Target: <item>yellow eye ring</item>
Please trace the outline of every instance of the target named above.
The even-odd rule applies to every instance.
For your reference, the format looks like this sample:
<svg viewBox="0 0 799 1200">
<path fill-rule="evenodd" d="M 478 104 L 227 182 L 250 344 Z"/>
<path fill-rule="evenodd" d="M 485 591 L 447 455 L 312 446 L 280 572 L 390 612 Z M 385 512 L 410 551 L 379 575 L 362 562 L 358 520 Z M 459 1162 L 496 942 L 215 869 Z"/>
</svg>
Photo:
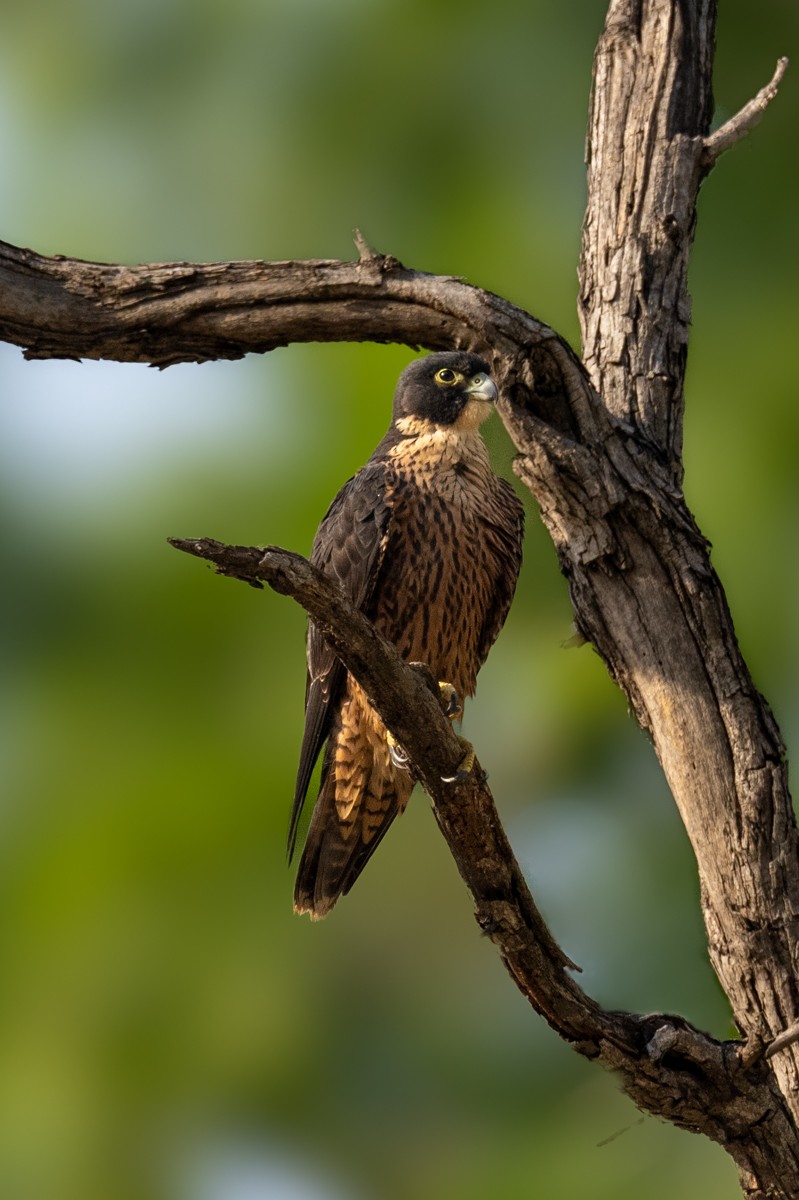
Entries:
<svg viewBox="0 0 799 1200">
<path fill-rule="evenodd" d="M 448 368 L 442 368 L 436 373 L 435 378 L 436 381 L 445 385 L 451 385 L 455 383 L 457 379 L 456 373 L 452 370 Z"/>
</svg>

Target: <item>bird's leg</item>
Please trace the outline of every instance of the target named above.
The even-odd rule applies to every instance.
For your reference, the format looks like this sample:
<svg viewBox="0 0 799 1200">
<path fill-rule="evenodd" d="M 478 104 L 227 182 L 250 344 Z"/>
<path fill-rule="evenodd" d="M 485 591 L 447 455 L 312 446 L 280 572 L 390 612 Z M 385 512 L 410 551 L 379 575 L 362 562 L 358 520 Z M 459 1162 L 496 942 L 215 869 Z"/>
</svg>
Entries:
<svg viewBox="0 0 799 1200">
<path fill-rule="evenodd" d="M 408 769 L 409 757 L 407 753 L 394 736 L 390 730 L 386 730 L 386 741 L 391 762 L 396 767 L 403 769 Z M 429 688 L 434 691 L 436 683 L 433 673 L 425 662 L 417 661 L 410 661 L 409 666 L 415 669 L 423 678 Z"/>
<path fill-rule="evenodd" d="M 438 681 L 438 687 L 442 704 L 445 714 L 453 721 L 460 719 L 463 714 L 463 706 L 457 691 L 453 685 L 446 681 Z"/>
<path fill-rule="evenodd" d="M 463 705 L 455 687 L 447 681 L 439 681 L 438 685 L 445 714 L 454 722 L 463 716 Z M 454 782 L 466 779 L 473 769 L 475 759 L 475 750 L 469 741 L 461 736 L 457 736 L 464 753 L 453 776 L 442 777 L 442 782 Z"/>
<path fill-rule="evenodd" d="M 438 681 L 439 696 L 445 715 L 453 722 L 459 720 L 463 715 L 463 704 L 455 687 L 449 681 Z M 458 736 L 458 740 L 464 751 L 454 776 L 442 777 L 442 782 L 455 782 L 465 779 L 472 771 L 475 760 L 475 751 L 468 739 Z M 386 730 L 386 740 L 390 758 L 394 766 L 403 769 L 408 769 L 409 757 L 390 730 Z M 432 687 L 434 678 L 425 664 L 413 662 L 410 665 L 422 671 L 428 678 Z"/>
<path fill-rule="evenodd" d="M 474 748 L 470 742 L 465 738 L 458 734 L 458 741 L 464 751 L 463 756 L 459 762 L 455 774 L 441 777 L 442 781 L 448 783 L 459 782 L 467 778 L 471 773 L 473 769 L 476 757 Z"/>
</svg>

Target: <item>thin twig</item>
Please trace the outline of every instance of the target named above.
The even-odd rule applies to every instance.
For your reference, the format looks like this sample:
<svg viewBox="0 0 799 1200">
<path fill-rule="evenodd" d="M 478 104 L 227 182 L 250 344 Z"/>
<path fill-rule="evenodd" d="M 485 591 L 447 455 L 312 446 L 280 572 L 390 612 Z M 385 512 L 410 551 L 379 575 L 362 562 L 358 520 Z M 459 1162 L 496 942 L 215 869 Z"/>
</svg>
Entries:
<svg viewBox="0 0 799 1200">
<path fill-rule="evenodd" d="M 789 63 L 788 57 L 781 57 L 778 61 L 772 79 L 746 104 L 733 116 L 704 140 L 703 163 L 708 168 L 712 167 L 720 155 L 745 137 L 762 118 L 767 108 L 776 96 L 781 82 Z"/>
<path fill-rule="evenodd" d="M 370 261 L 381 257 L 377 251 L 371 246 L 361 229 L 356 227 L 353 231 L 353 241 L 358 252 L 360 262 Z"/>
<path fill-rule="evenodd" d="M 796 1022 L 775 1038 L 767 1048 L 764 1053 L 765 1059 L 770 1059 L 781 1050 L 799 1041 L 799 1022 Z"/>
</svg>

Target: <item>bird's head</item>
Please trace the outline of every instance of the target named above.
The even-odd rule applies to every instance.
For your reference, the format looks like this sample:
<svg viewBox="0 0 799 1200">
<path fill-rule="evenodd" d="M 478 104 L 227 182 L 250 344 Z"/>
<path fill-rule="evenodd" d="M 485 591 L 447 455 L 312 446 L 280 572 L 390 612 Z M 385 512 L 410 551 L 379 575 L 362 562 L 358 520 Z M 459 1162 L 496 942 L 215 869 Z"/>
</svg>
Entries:
<svg viewBox="0 0 799 1200">
<path fill-rule="evenodd" d="M 497 397 L 497 388 L 489 373 L 489 365 L 481 358 L 468 352 L 445 352 L 430 355 L 412 362 L 400 375 L 395 393 L 393 418 L 396 425 L 448 427 L 461 431 L 476 430 L 489 413 Z"/>
</svg>

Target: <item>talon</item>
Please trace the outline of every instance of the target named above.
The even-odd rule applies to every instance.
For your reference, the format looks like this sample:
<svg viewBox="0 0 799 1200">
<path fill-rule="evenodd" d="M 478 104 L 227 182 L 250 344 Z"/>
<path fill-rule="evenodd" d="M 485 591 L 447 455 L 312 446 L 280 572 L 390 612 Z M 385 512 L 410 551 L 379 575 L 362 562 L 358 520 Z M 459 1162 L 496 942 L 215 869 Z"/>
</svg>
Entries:
<svg viewBox="0 0 799 1200">
<path fill-rule="evenodd" d="M 461 718 L 463 714 L 463 706 L 457 691 L 452 684 L 446 681 L 439 681 L 438 685 L 445 713 L 450 720 L 457 720 Z"/>
<path fill-rule="evenodd" d="M 407 768 L 409 761 L 409 756 L 400 745 L 391 732 L 386 730 L 386 739 L 390 758 L 393 765 L 399 768 Z"/>
<path fill-rule="evenodd" d="M 465 752 L 459 763 L 454 775 L 447 777 L 441 777 L 443 782 L 451 783 L 456 782 L 460 782 L 467 778 L 472 772 L 475 762 L 475 752 L 473 746 L 464 737 L 458 737 L 458 741 Z"/>
</svg>

